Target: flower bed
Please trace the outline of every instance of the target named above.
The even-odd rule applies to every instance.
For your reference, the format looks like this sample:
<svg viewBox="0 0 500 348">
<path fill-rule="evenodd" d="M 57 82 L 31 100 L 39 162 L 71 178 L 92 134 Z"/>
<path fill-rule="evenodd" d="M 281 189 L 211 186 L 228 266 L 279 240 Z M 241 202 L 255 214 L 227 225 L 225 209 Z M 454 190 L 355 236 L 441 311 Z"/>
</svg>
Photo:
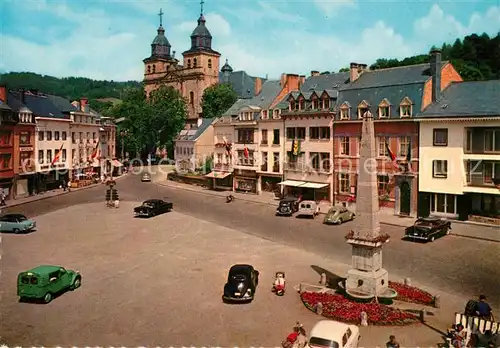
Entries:
<svg viewBox="0 0 500 348">
<path fill-rule="evenodd" d="M 435 297 L 429 293 L 425 291 L 415 287 L 399 283 L 389 281 L 389 287 L 396 291 L 398 295 L 395 300 L 426 305 L 433 306 L 435 301 Z"/>
<path fill-rule="evenodd" d="M 356 236 L 354 232 L 352 230 L 344 236 L 346 240 L 352 239 L 360 241 L 368 242 L 373 243 L 385 243 L 390 239 L 390 235 L 386 234 L 382 234 L 374 238 L 370 239 L 361 238 Z"/>
<path fill-rule="evenodd" d="M 411 324 L 415 323 L 419 321 L 419 317 L 415 314 L 398 310 L 389 306 L 372 302 L 370 303 L 360 303 L 349 300 L 343 296 L 338 294 L 329 294 L 310 292 L 305 292 L 301 294 L 301 298 L 305 306 L 310 310 L 315 311 L 316 306 L 320 301 L 323 306 L 322 316 L 342 322 L 360 324 L 361 311 L 367 314 L 368 323 L 374 325 L 399 326 Z"/>
</svg>

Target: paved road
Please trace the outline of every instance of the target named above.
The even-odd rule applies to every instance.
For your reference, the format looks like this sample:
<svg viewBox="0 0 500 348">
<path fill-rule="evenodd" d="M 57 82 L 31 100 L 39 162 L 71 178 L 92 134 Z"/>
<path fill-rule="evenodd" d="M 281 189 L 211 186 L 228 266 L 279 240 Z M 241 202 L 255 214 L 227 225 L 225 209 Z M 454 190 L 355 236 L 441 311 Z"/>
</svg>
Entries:
<svg viewBox="0 0 500 348">
<path fill-rule="evenodd" d="M 319 219 L 313 221 L 293 218 L 283 218 L 275 217 L 273 208 L 267 205 L 238 201 L 226 205 L 224 198 L 205 195 L 194 192 L 158 186 L 152 183 L 140 183 L 140 177 L 132 175 L 118 182 L 118 187 L 121 198 L 125 200 L 139 201 L 150 198 L 166 198 L 174 202 L 176 211 L 188 214 L 207 221 L 324 256 L 346 264 L 350 264 L 350 248 L 345 243 L 344 236 L 351 229 L 355 229 L 356 221 L 339 226 L 324 226 Z M 483 293 L 487 295 L 492 306 L 500 309 L 500 278 L 497 273 L 500 262 L 500 244 L 458 237 L 448 236 L 429 244 L 420 244 L 402 241 L 403 229 L 398 227 L 382 226 L 382 231 L 391 235 L 391 240 L 384 250 L 384 266 L 391 274 L 401 277 L 410 277 L 419 283 L 441 288 L 451 293 L 467 297 Z M 98 187 L 44 201 L 31 203 L 20 208 L 33 215 L 67 207 L 77 203 L 102 201 L 105 187 Z"/>
</svg>

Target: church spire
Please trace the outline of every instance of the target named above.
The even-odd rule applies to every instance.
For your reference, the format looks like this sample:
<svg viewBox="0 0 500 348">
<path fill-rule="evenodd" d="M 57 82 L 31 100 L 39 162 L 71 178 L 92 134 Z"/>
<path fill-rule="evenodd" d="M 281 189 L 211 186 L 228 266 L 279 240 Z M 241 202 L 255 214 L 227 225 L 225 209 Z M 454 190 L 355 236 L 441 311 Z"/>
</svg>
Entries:
<svg viewBox="0 0 500 348">
<path fill-rule="evenodd" d="M 201 0 L 200 2 L 200 6 L 201 10 L 200 13 L 200 17 L 204 16 L 203 15 L 204 10 L 203 12 L 203 10 L 204 0 Z"/>
<path fill-rule="evenodd" d="M 160 7 L 160 11 L 158 15 L 159 15 L 160 19 L 160 27 L 162 27 L 162 18 L 164 13 L 163 13 L 161 8 Z"/>
</svg>

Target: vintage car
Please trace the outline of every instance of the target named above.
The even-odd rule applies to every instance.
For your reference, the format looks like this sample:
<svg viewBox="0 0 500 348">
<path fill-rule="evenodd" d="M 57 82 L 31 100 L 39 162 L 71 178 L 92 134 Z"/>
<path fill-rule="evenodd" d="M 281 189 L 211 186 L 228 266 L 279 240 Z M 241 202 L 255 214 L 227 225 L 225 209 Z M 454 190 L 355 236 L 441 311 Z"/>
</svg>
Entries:
<svg viewBox="0 0 500 348">
<path fill-rule="evenodd" d="M 134 217 L 151 217 L 167 212 L 171 211 L 173 208 L 173 203 L 164 201 L 160 199 L 151 199 L 143 202 L 141 206 L 134 208 Z"/>
<path fill-rule="evenodd" d="M 259 273 L 253 266 L 245 264 L 238 264 L 232 266 L 229 271 L 227 281 L 224 287 L 223 294 L 223 302 L 249 302 L 254 299 L 256 288 L 258 284 Z"/>
<path fill-rule="evenodd" d="M 314 218 L 315 216 L 319 214 L 319 208 L 318 204 L 314 201 L 306 200 L 299 202 L 298 214 L 297 212 L 297 217 L 310 217 Z"/>
<path fill-rule="evenodd" d="M 323 221 L 324 224 L 342 224 L 343 222 L 350 221 L 354 220 L 355 214 L 347 209 L 347 208 L 340 206 L 337 206 L 330 208 Z"/>
<path fill-rule="evenodd" d="M 6 214 L 0 217 L 0 232 L 10 232 L 18 234 L 19 233 L 26 233 L 31 231 L 36 228 L 36 222 L 27 218 L 27 217 L 21 214 L 17 214 L 11 213 L 13 214 Z"/>
<path fill-rule="evenodd" d="M 141 176 L 141 181 L 144 182 L 151 182 L 151 177 L 149 173 L 143 173 L 142 178 Z"/>
<path fill-rule="evenodd" d="M 80 287 L 82 281 L 82 277 L 79 272 L 66 269 L 60 266 L 42 265 L 29 270 L 19 273 L 17 284 L 17 294 L 21 300 L 34 299 L 43 299 L 44 303 L 48 303 L 57 295 L 68 290 L 74 290 Z"/>
<path fill-rule="evenodd" d="M 414 225 L 406 228 L 405 231 L 404 239 L 418 241 L 433 242 L 437 238 L 441 237 L 450 233 L 451 227 L 451 222 L 447 220 L 434 217 L 427 218 L 420 218 L 415 221 Z"/>
<path fill-rule="evenodd" d="M 355 325 L 350 325 L 335 321 L 329 320 L 321 320 L 315 324 L 310 333 L 307 345 L 308 348 L 317 347 L 344 348 L 357 348 L 360 337 L 359 328 Z"/>
<path fill-rule="evenodd" d="M 292 197 L 288 197 L 281 200 L 280 199 L 279 205 L 276 210 L 276 215 L 279 216 L 292 216 L 298 209 L 298 198 Z"/>
</svg>

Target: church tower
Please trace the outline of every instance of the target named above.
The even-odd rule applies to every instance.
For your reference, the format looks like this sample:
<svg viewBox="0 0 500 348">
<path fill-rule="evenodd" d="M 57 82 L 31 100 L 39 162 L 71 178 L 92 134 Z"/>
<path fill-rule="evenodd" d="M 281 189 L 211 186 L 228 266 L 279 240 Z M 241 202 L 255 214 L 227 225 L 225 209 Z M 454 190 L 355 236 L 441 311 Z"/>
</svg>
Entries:
<svg viewBox="0 0 500 348">
<path fill-rule="evenodd" d="M 163 13 L 160 8 L 159 18 L 160 16 L 160 24 L 157 30 L 157 35 L 154 39 L 151 45 L 151 56 L 143 60 L 144 66 L 144 78 L 145 90 L 148 95 L 152 90 L 156 89 L 162 76 L 176 66 L 179 61 L 174 58 L 175 51 L 171 52 L 171 46 L 165 34 L 165 30 L 162 24 L 162 19 Z"/>
<path fill-rule="evenodd" d="M 185 82 L 185 87 L 187 94 L 189 117 L 191 119 L 197 118 L 202 114 L 201 104 L 203 93 L 205 89 L 219 82 L 219 63 L 220 53 L 212 49 L 212 36 L 206 25 L 206 20 L 203 13 L 203 8 L 204 0 L 200 2 L 201 8 L 200 15 L 197 22 L 197 26 L 191 34 L 191 48 L 183 53 L 183 66 L 185 73 L 189 77 Z"/>
</svg>

